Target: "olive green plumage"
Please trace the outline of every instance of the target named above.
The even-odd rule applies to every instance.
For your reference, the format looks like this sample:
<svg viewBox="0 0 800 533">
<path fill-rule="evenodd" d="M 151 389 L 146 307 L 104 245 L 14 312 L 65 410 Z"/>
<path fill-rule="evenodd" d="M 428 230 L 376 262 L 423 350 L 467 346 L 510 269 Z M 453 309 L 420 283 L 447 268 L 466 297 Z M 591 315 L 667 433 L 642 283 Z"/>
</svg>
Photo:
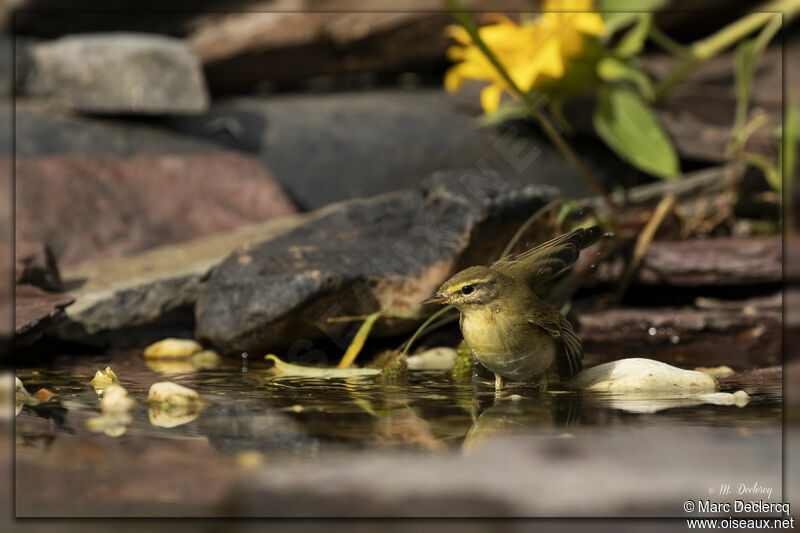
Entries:
<svg viewBox="0 0 800 533">
<path fill-rule="evenodd" d="M 568 379 L 581 370 L 583 353 L 581 342 L 569 321 L 554 307 L 537 296 L 536 288 L 574 264 L 582 249 L 597 241 L 603 233 L 598 226 L 581 228 L 544 243 L 522 254 L 504 258 L 489 266 L 470 267 L 456 274 L 441 286 L 436 296 L 429 299 L 425 303 L 451 303 L 461 312 L 460 325 L 465 341 L 477 359 L 497 376 L 497 386 L 502 386 L 503 378 L 519 381 L 529 380 L 544 373 L 555 363 L 562 379 Z"/>
</svg>

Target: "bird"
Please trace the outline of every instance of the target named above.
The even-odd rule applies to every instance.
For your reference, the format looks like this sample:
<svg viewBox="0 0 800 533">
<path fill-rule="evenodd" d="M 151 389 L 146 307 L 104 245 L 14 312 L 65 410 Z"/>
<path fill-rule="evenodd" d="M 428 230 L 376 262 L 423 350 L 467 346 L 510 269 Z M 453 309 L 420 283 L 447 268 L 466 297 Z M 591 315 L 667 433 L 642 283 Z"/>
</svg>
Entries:
<svg viewBox="0 0 800 533">
<path fill-rule="evenodd" d="M 582 370 L 583 351 L 581 342 L 569 320 L 552 305 L 539 297 L 536 291 L 546 282 L 572 266 L 578 258 L 581 250 L 596 242 L 604 233 L 598 225 L 586 228 L 579 228 L 550 240 L 516 256 L 506 256 L 488 266 L 472 266 L 457 273 L 443 283 L 434 296 L 424 300 L 422 304 L 453 304 L 460 313 L 460 328 L 466 343 L 475 358 L 495 375 L 495 390 L 501 390 L 507 381 L 530 381 L 544 375 L 555 363 L 560 379 L 568 380 Z"/>
</svg>

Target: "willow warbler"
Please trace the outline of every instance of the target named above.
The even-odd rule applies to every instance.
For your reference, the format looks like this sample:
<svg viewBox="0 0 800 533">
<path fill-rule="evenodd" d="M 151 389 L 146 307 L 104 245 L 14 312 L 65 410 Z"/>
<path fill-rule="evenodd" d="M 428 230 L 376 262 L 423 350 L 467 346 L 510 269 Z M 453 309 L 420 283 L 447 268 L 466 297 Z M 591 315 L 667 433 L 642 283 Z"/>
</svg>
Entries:
<svg viewBox="0 0 800 533">
<path fill-rule="evenodd" d="M 574 264 L 582 249 L 597 241 L 603 233 L 599 226 L 580 228 L 544 243 L 520 255 L 503 258 L 489 266 L 476 266 L 460 271 L 442 285 L 436 295 L 421 303 L 451 303 L 460 311 L 460 326 L 464 339 L 478 361 L 496 375 L 495 389 L 502 389 L 505 380 L 526 381 L 543 374 L 555 363 L 561 379 L 569 379 L 582 369 L 583 350 L 581 342 L 569 321 L 554 307 L 537 296 L 535 289 L 542 283 L 562 272 Z"/>
</svg>

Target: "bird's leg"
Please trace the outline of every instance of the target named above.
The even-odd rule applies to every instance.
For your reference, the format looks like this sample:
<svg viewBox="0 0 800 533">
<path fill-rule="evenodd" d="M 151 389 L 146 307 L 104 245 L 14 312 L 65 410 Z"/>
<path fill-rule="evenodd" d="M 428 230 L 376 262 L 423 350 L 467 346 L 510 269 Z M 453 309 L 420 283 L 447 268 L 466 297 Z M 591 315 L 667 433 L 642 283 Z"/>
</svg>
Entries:
<svg viewBox="0 0 800 533">
<path fill-rule="evenodd" d="M 495 391 L 499 391 L 503 389 L 505 384 L 505 381 L 503 377 L 498 374 L 495 374 Z"/>
</svg>

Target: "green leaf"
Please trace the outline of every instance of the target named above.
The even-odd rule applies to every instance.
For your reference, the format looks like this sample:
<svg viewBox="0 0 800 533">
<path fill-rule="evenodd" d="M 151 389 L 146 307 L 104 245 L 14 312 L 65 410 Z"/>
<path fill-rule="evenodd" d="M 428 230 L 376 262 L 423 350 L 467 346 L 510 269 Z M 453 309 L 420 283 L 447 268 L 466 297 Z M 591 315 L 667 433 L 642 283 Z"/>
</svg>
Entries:
<svg viewBox="0 0 800 533">
<path fill-rule="evenodd" d="M 597 73 L 600 78 L 607 81 L 628 81 L 634 83 L 643 97 L 647 100 L 652 100 L 654 97 L 654 90 L 651 82 L 648 76 L 643 72 L 628 62 L 619 59 L 614 57 L 609 56 L 602 59 L 597 66 Z"/>
<path fill-rule="evenodd" d="M 678 175 L 680 171 L 677 155 L 671 141 L 652 111 L 636 91 L 625 87 L 617 87 L 601 92 L 594 112 L 593 121 L 595 129 L 604 142 L 622 158 L 641 170 L 662 178 L 672 178 Z"/>
<path fill-rule="evenodd" d="M 778 13 L 764 27 L 755 38 L 742 41 L 736 48 L 734 58 L 734 71 L 736 84 L 737 100 L 735 123 L 735 129 L 742 127 L 746 122 L 751 90 L 757 64 L 764 49 L 780 28 L 782 23 L 782 16 Z"/>
<path fill-rule="evenodd" d="M 615 53 L 621 57 L 626 58 L 639 54 L 642 50 L 651 28 L 653 19 L 652 13 L 644 13 L 639 16 L 637 23 L 623 35 L 615 49 Z"/>
<path fill-rule="evenodd" d="M 336 378 L 372 377 L 381 373 L 380 369 L 362 368 L 341 368 L 311 367 L 296 365 L 284 362 L 274 355 L 265 355 L 265 359 L 274 361 L 273 372 L 281 376 L 286 376 L 316 378 L 329 379 Z"/>
</svg>

